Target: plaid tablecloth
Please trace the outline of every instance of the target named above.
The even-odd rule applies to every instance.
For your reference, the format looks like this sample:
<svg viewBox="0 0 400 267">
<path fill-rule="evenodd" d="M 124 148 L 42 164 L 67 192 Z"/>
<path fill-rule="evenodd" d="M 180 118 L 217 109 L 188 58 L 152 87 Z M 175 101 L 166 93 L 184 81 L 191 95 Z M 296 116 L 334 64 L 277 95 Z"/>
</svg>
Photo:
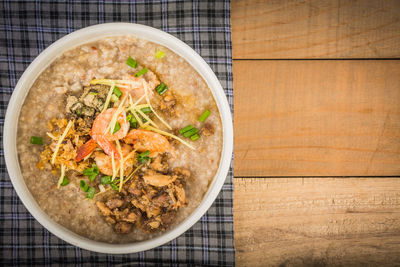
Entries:
<svg viewBox="0 0 400 267">
<path fill-rule="evenodd" d="M 4 118 L 8 102 L 17 81 L 31 61 L 44 49 L 61 37 L 75 30 L 94 24 L 110 22 L 131 22 L 143 24 L 158 28 L 174 35 L 195 49 L 211 66 L 222 84 L 232 109 L 233 101 L 230 20 L 230 0 L 213 1 L 134 1 L 96 1 L 92 0 L 80 1 L 16 1 L 2 0 L 0 5 L 0 127 L 2 132 L 4 124 Z M 167 265 L 229 266 L 234 265 L 232 198 L 232 171 L 230 171 L 222 190 L 215 202 L 205 215 L 188 231 L 176 239 L 160 247 L 145 252 L 121 255 L 109 255 L 87 251 L 73 246 L 61 240 L 44 229 L 30 214 L 25 208 L 14 191 L 5 166 L 2 140 L 1 139 L 0 159 L 0 262 L 5 265 L 50 265 L 54 264 L 93 265 L 138 265 L 142 266 Z"/>
</svg>

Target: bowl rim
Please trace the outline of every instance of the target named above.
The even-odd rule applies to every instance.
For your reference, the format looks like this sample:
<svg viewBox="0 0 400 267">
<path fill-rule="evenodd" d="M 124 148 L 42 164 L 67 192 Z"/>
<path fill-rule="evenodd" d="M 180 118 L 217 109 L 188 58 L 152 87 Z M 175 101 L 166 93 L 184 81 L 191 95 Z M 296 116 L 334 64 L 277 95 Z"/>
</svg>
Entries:
<svg viewBox="0 0 400 267">
<path fill-rule="evenodd" d="M 149 26 L 131 23 L 105 23 L 91 26 L 75 31 L 57 40 L 39 54 L 23 73 L 16 85 L 8 104 L 4 123 L 3 140 L 4 156 L 9 176 L 15 190 L 26 208 L 39 223 L 54 235 L 71 244 L 87 250 L 103 253 L 118 254 L 140 252 L 160 246 L 176 238 L 185 232 L 197 222 L 208 210 L 220 192 L 227 176 L 231 163 L 233 148 L 233 126 L 230 108 L 224 91 L 218 79 L 210 67 L 199 54 L 181 40 L 168 33 Z M 21 108 L 30 89 L 37 77 L 53 62 L 56 57 L 73 48 L 106 36 L 117 36 L 119 35 L 133 35 L 164 46 L 185 59 L 201 76 L 208 86 L 218 107 L 223 128 L 223 142 L 219 165 L 218 169 L 212 181 L 199 206 L 184 220 L 173 228 L 156 237 L 143 241 L 121 244 L 113 244 L 97 241 L 81 236 L 62 226 L 50 218 L 39 206 L 26 185 L 20 169 L 16 143 L 18 120 Z"/>
</svg>

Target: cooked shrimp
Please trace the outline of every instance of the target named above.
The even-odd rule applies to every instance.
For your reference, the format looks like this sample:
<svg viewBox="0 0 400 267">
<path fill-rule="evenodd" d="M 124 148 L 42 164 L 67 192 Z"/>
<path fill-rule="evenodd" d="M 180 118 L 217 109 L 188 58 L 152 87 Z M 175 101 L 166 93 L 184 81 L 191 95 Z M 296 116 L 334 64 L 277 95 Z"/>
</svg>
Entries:
<svg viewBox="0 0 400 267">
<path fill-rule="evenodd" d="M 127 85 L 119 89 L 123 92 L 123 95 L 128 94 L 130 94 L 134 99 L 138 98 L 142 96 L 146 93 L 146 89 L 149 95 L 152 94 L 152 90 L 147 90 L 148 86 L 148 84 L 144 78 L 142 76 L 138 77 L 134 77 L 130 75 L 127 75 L 123 77 L 125 81 L 126 80 L 130 82 L 125 84 Z"/>
<path fill-rule="evenodd" d="M 126 119 L 126 115 L 123 111 L 120 115 L 119 113 L 117 120 L 121 127 L 116 133 L 112 134 L 107 129 L 117 108 L 111 108 L 106 110 L 97 116 L 93 123 L 91 134 L 93 140 L 97 142 L 97 143 L 103 150 L 108 156 L 113 154 L 116 159 L 120 158 L 119 154 L 114 145 L 112 141 L 118 140 L 124 138 L 128 132 L 130 126 Z"/>
<path fill-rule="evenodd" d="M 111 157 L 102 152 L 94 152 L 94 157 L 96 164 L 101 172 L 106 175 L 113 175 L 112 161 Z M 121 146 L 122 154 L 124 157 L 124 162 L 123 166 L 124 172 L 128 172 L 128 169 L 132 167 L 133 163 L 133 161 L 132 157 L 126 158 L 129 154 L 133 151 L 131 146 L 124 144 Z M 115 166 L 118 170 L 120 166 L 120 161 L 117 159 L 115 159 Z"/>
<path fill-rule="evenodd" d="M 125 143 L 129 144 L 133 144 L 134 147 L 137 151 L 142 152 L 149 150 L 152 157 L 156 156 L 158 153 L 162 153 L 170 150 L 170 145 L 168 140 L 163 136 L 157 133 L 151 131 L 138 129 L 133 129 L 128 133 L 124 139 Z"/>
</svg>

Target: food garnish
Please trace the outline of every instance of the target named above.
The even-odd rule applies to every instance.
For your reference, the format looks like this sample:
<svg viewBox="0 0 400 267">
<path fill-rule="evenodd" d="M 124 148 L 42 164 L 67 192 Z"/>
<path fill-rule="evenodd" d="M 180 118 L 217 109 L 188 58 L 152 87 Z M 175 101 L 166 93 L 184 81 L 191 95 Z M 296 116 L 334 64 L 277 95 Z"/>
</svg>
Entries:
<svg viewBox="0 0 400 267">
<path fill-rule="evenodd" d="M 111 183 L 111 176 L 103 176 L 101 179 L 101 184 L 106 185 Z"/>
<path fill-rule="evenodd" d="M 183 136 L 187 138 L 192 136 L 193 135 L 198 133 L 198 129 L 194 127 L 193 128 L 183 133 Z"/>
<path fill-rule="evenodd" d="M 190 137 L 192 141 L 195 141 L 199 139 L 200 137 L 197 133 L 195 134 Z"/>
<path fill-rule="evenodd" d="M 199 117 L 198 119 L 200 122 L 204 122 L 208 117 L 211 113 L 209 110 L 205 110 Z"/>
<path fill-rule="evenodd" d="M 127 65 L 133 68 L 137 68 L 138 64 L 137 61 L 130 57 L 129 56 L 126 62 Z"/>
<path fill-rule="evenodd" d="M 183 136 L 187 138 L 191 137 L 196 134 L 198 133 L 198 129 L 191 125 L 187 125 L 187 126 L 179 130 L 179 133 L 183 135 Z M 196 140 L 200 137 L 193 137 L 195 138 L 190 138 L 194 141 Z M 194 140 L 192 139 L 196 139 Z"/>
<path fill-rule="evenodd" d="M 179 133 L 182 134 L 183 134 L 188 131 L 194 128 L 192 125 L 187 125 L 187 126 L 179 130 Z"/>
<path fill-rule="evenodd" d="M 188 147 L 194 150 L 196 149 L 191 145 L 175 135 L 172 134 L 153 127 L 148 125 L 147 125 L 143 127 L 144 129 L 159 133 L 166 136 L 170 137 L 177 140 Z"/>
<path fill-rule="evenodd" d="M 97 168 L 96 164 L 92 164 L 92 168 L 88 168 L 84 170 L 83 169 L 83 174 L 87 176 L 88 176 L 88 177 L 90 181 L 94 181 L 94 180 L 97 176 L 99 173 L 100 172 L 98 166 Z"/>
<path fill-rule="evenodd" d="M 88 186 L 84 180 L 80 180 L 80 189 L 81 187 L 82 191 L 87 192 L 88 190 Z"/>
<path fill-rule="evenodd" d="M 113 134 L 117 132 L 119 129 L 120 131 L 121 126 L 119 122 L 117 121 L 116 121 L 113 132 Z"/>
<path fill-rule="evenodd" d="M 103 108 L 102 111 L 103 112 L 107 109 L 109 104 L 110 104 L 111 99 L 114 94 L 113 94 L 115 86 L 115 83 L 113 82 L 110 84 L 106 84 L 110 86 L 109 92 L 108 92 L 106 100 Z M 92 84 L 93 80 L 91 83 Z"/>
<path fill-rule="evenodd" d="M 157 50 L 155 54 L 155 58 L 157 59 L 161 59 L 165 57 L 165 52 L 161 50 Z"/>
<path fill-rule="evenodd" d="M 123 174 L 124 167 L 123 169 L 124 163 L 124 159 L 122 151 L 120 144 L 121 143 L 117 140 L 116 139 L 117 149 L 120 155 L 120 164 L 119 168 L 120 172 L 120 180 L 119 193 L 122 189 L 122 187 L 124 179 L 124 172 Z"/>
<path fill-rule="evenodd" d="M 151 152 L 148 150 L 144 152 L 143 152 L 137 156 L 137 158 L 138 162 L 142 163 L 146 163 L 150 160 L 149 156 Z"/>
<path fill-rule="evenodd" d="M 156 88 L 156 92 L 160 95 L 164 94 L 168 89 L 168 88 L 162 81 Z"/>
<path fill-rule="evenodd" d="M 147 73 L 148 71 L 148 69 L 146 68 L 144 68 L 142 69 L 136 73 L 135 74 L 134 76 L 137 77 L 139 77 Z"/>
<path fill-rule="evenodd" d="M 69 181 L 66 177 L 65 175 L 61 184 L 61 186 L 65 186 L 69 184 Z"/>
<path fill-rule="evenodd" d="M 95 195 L 95 188 L 93 187 L 89 187 L 87 191 L 86 198 L 93 199 Z"/>
<path fill-rule="evenodd" d="M 43 138 L 41 137 L 31 136 L 30 141 L 31 144 L 43 145 Z"/>
<path fill-rule="evenodd" d="M 60 187 L 63 182 L 65 175 L 65 169 L 66 169 L 65 165 L 61 164 L 61 173 L 57 183 L 57 188 L 61 188 Z"/>
<path fill-rule="evenodd" d="M 69 130 L 73 124 L 73 121 L 69 121 L 62 135 L 58 141 L 52 157 L 51 164 L 54 164 L 57 154 L 58 151 L 62 142 L 66 136 Z"/>
<path fill-rule="evenodd" d="M 114 95 L 119 99 L 122 95 L 123 93 L 122 92 L 118 87 L 114 86 L 113 91 L 113 95 Z"/>
<path fill-rule="evenodd" d="M 152 113 L 152 111 L 150 107 L 145 107 L 140 109 L 143 113 L 147 114 Z"/>
</svg>

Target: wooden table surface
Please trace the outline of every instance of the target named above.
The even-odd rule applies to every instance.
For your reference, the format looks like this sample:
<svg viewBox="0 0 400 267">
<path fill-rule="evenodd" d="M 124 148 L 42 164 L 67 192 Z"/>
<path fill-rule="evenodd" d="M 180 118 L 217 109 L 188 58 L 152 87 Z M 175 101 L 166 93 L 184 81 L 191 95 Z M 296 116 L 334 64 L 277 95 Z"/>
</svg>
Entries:
<svg viewBox="0 0 400 267">
<path fill-rule="evenodd" d="M 367 265 L 384 266 L 400 265 L 400 14 L 400 1 L 396 0 L 258 0 L 232 0 L 231 15 L 233 47 L 235 153 L 234 172 L 234 212 L 236 260 L 238 266 L 331 266 Z"/>
</svg>

